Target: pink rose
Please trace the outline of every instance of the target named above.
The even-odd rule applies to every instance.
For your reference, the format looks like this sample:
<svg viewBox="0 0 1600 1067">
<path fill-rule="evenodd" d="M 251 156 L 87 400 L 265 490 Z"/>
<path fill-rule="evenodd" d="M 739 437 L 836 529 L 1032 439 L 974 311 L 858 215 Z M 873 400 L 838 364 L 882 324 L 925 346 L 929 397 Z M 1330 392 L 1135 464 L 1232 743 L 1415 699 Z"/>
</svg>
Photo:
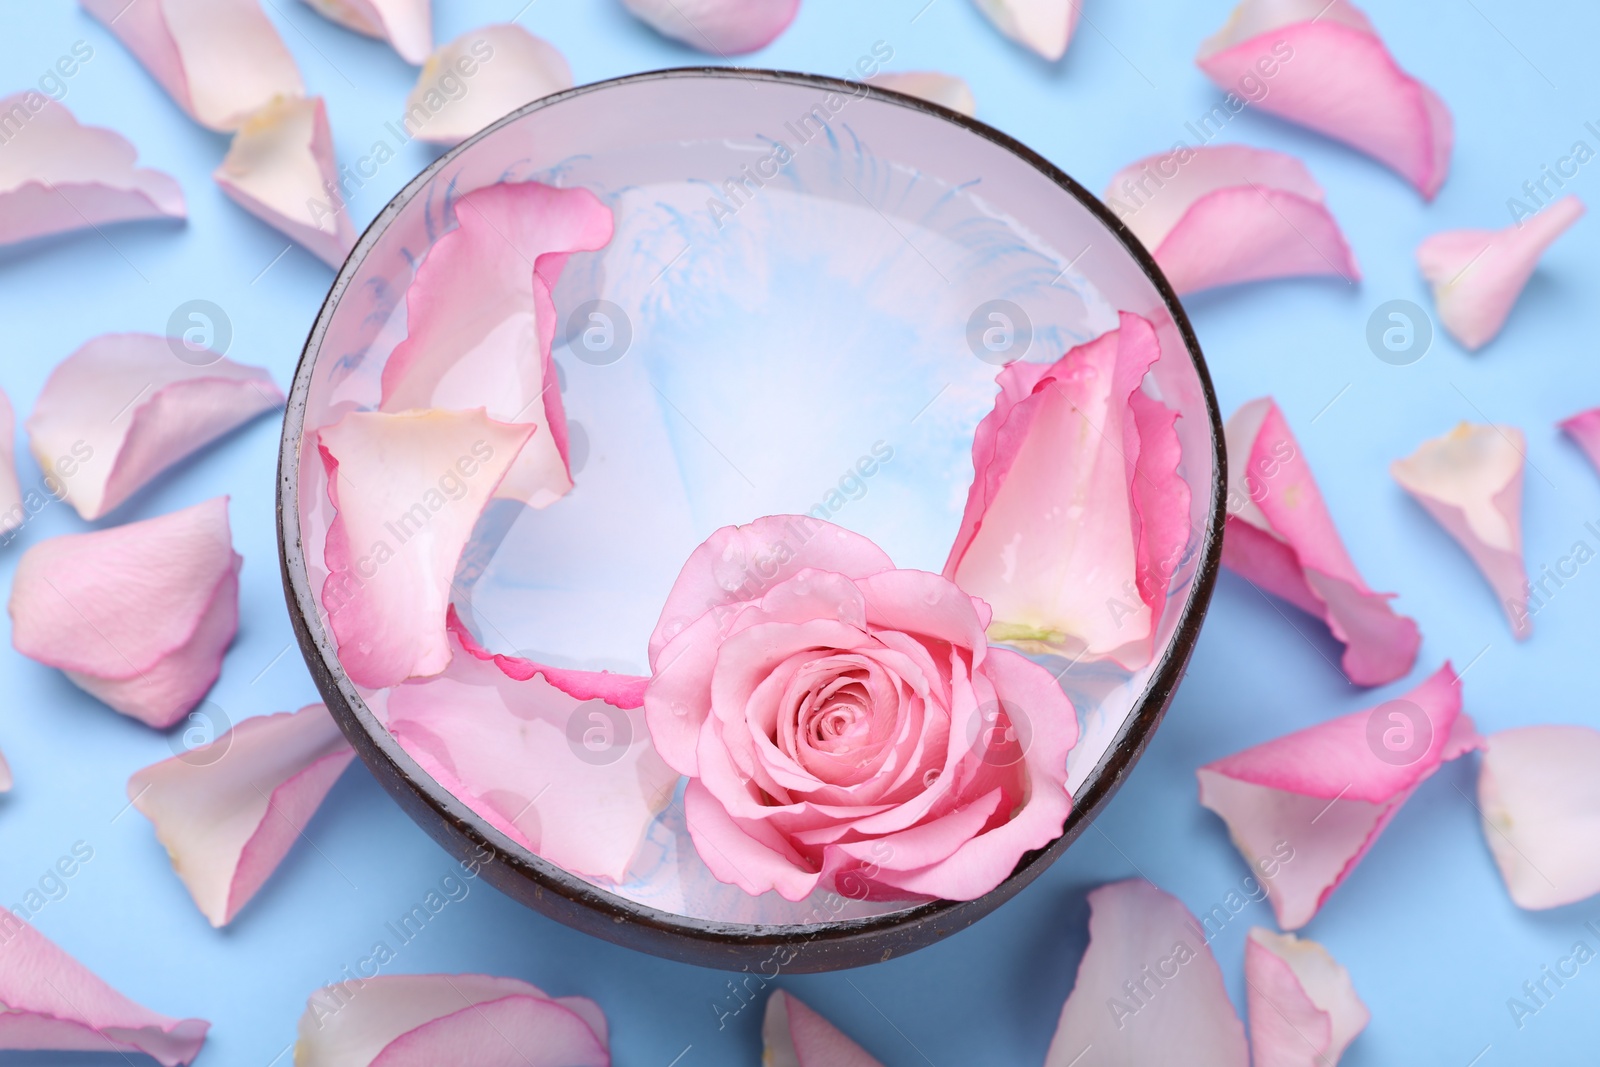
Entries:
<svg viewBox="0 0 1600 1067">
<path fill-rule="evenodd" d="M 988 607 L 939 575 L 899 568 L 865 537 L 807 516 L 774 516 L 717 531 L 692 554 L 671 591 L 649 648 L 653 676 L 644 697 L 648 727 L 662 759 L 687 776 L 686 819 L 699 854 L 715 876 L 755 894 L 773 890 L 800 901 L 821 886 L 855 897 L 973 899 L 1000 885 L 1026 853 L 1058 838 L 1072 802 L 1065 788 L 1066 756 L 1078 737 L 1075 710 L 1050 673 L 1015 652 L 987 646 Z"/>
</svg>

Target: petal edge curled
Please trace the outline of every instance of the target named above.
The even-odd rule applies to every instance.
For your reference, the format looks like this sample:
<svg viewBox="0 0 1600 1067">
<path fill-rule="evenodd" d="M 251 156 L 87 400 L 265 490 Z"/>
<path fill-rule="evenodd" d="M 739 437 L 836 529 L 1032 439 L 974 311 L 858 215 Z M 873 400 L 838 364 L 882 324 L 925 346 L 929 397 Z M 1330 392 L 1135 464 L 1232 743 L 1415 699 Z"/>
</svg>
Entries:
<svg viewBox="0 0 1600 1067">
<path fill-rule="evenodd" d="M 408 128 L 421 140 L 444 145 L 455 145 L 523 105 L 573 86 L 573 76 L 567 60 L 554 46 L 513 23 L 483 26 L 465 33 L 426 56 L 417 81 L 406 101 Z M 470 88 L 466 93 L 446 91 L 445 79 L 470 80 Z"/>
<path fill-rule="evenodd" d="M 1514 902 L 1524 909 L 1547 909 L 1579 901 L 1600 893 L 1600 731 L 1577 725 L 1551 725 L 1517 728 L 1489 735 L 1480 769 L 1478 795 L 1485 839 Z"/>
<path fill-rule="evenodd" d="M 1334 1067 L 1350 1043 L 1368 1024 L 1371 1014 L 1356 994 L 1347 971 L 1318 943 L 1256 927 L 1250 931 L 1244 952 L 1253 1067 Z"/>
<path fill-rule="evenodd" d="M 306 4 L 328 19 L 353 31 L 388 42 L 403 59 L 412 64 L 422 64 L 433 47 L 431 0 L 303 0 Z"/>
<path fill-rule="evenodd" d="M 800 0 L 623 0 L 624 6 L 636 17 L 663 35 L 701 51 L 725 56 L 746 54 L 761 49 L 777 38 L 792 22 L 800 6 Z"/>
<path fill-rule="evenodd" d="M 765 1008 L 762 1029 L 763 1047 L 763 1067 L 882 1067 L 881 1063 L 798 998 L 780 989 L 770 995 Z"/>
</svg>

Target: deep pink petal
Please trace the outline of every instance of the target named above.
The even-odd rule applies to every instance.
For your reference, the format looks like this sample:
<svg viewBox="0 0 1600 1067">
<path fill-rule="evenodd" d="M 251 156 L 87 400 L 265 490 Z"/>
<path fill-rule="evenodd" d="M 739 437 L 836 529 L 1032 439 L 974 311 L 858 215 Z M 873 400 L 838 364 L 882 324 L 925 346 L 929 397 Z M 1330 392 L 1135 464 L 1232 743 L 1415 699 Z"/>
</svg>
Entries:
<svg viewBox="0 0 1600 1067">
<path fill-rule="evenodd" d="M 341 180 L 323 98 L 280 98 L 248 117 L 238 129 L 228 153 L 212 177 L 226 194 L 253 215 L 293 239 L 333 267 L 340 267 L 355 244 L 356 234 L 341 192 Z"/>
<path fill-rule="evenodd" d="M 1270 278 L 1309 275 L 1335 275 L 1352 282 L 1360 277 L 1352 252 L 1324 201 L 1323 191 L 1299 160 L 1280 153 L 1237 145 L 1182 148 L 1134 162 L 1113 177 L 1104 199 L 1150 251 L 1179 293 Z"/>
<path fill-rule="evenodd" d="M 1058 60 L 1065 54 L 1080 18 L 1083 0 L 975 0 L 976 5 L 1005 36 L 1024 45 L 1048 60 Z"/>
<path fill-rule="evenodd" d="M 1593 408 L 1563 420 L 1559 425 L 1582 449 L 1596 468 L 1600 470 L 1600 408 Z M 4 528 L 3 519 L 0 519 L 0 531 Z"/>
<path fill-rule="evenodd" d="M 1431 200 L 1446 179 L 1453 142 L 1453 126 L 1448 110 L 1434 92 L 1399 67 L 1363 13 L 1344 0 L 1243 0 L 1224 28 L 1202 45 L 1196 62 L 1212 81 L 1244 105 L 1257 107 L 1349 144 L 1395 169 Z"/>
<path fill-rule="evenodd" d="M 1244 1030 L 1229 1000 L 1220 970 L 1198 924 L 1181 902 L 1141 879 L 1098 887 L 1090 893 L 1090 941 L 1045 1060 L 1046 1067 L 1124 1067 L 1131 1064 L 1182 1064 L 1186 1067 L 1249 1067 Z"/>
<path fill-rule="evenodd" d="M 1485 838 L 1514 901 L 1525 909 L 1546 909 L 1572 903 L 1600 893 L 1600 732 L 1583 725 L 1548 725 L 1508 730 L 1488 736 L 1480 773 L 1478 791 Z"/>
<path fill-rule="evenodd" d="M 1391 463 L 1391 474 L 1462 546 L 1488 580 L 1519 641 L 1532 633 L 1530 606 L 1532 595 L 1523 561 L 1521 518 L 1526 439 L 1517 427 L 1463 423 L 1448 434 L 1424 442 L 1413 455 Z"/>
<path fill-rule="evenodd" d="M 128 794 L 132 803 L 151 821 L 178 874 L 213 927 L 226 926 L 261 887 L 295 843 L 354 753 L 323 705 L 314 703 L 296 712 L 252 717 L 205 745 L 140 770 L 128 780 Z"/>
<path fill-rule="evenodd" d="M 1342 666 L 1353 683 L 1378 686 L 1406 675 L 1414 664 L 1422 636 L 1413 619 L 1396 614 L 1388 604 L 1394 594 L 1375 593 L 1367 587 L 1342 543 L 1306 459 L 1273 399 L 1261 398 L 1243 405 L 1228 421 L 1229 507 L 1222 563 L 1256 585 L 1323 620 L 1346 648 Z"/>
<path fill-rule="evenodd" d="M 328 531 L 326 558 L 330 573 L 322 592 L 322 604 L 338 643 L 341 662 L 356 684 L 378 689 L 442 672 L 452 659 L 446 619 L 457 565 L 480 515 L 533 428 L 495 422 L 479 411 L 352 412 L 318 433 L 318 446 L 328 475 L 330 499 L 338 512 Z"/>
<path fill-rule="evenodd" d="M 763 1067 L 882 1067 L 881 1063 L 872 1057 L 820 1015 L 794 996 L 782 990 L 775 990 L 767 1001 L 762 1027 L 764 1049 Z"/>
<path fill-rule="evenodd" d="M 13 533 L 26 521 L 27 513 L 23 505 L 23 499 L 15 459 L 15 417 L 8 396 L 0 389 L 0 548 L 9 542 L 9 535 Z"/>
<path fill-rule="evenodd" d="M 403 59 L 412 64 L 423 64 L 433 47 L 431 0 L 304 0 L 310 7 L 329 19 L 354 31 L 389 42 Z"/>
<path fill-rule="evenodd" d="M 256 417 L 283 404 L 284 396 L 264 369 L 238 364 L 182 340 L 143 334 L 108 334 L 91 340 L 58 365 L 47 380 L 26 423 L 33 454 L 41 469 L 54 475 L 64 488 L 66 500 L 87 520 L 106 516 L 167 468 Z"/>
<path fill-rule="evenodd" d="M 521 658 L 492 653 L 479 644 L 461 621 L 453 604 L 448 611 L 448 628 L 467 653 L 479 659 L 493 661 L 510 679 L 525 682 L 536 675 L 577 701 L 601 700 L 622 710 L 643 707 L 644 693 L 650 681 L 648 677 L 622 675 L 607 671 L 586 671 L 551 667 Z"/>
<path fill-rule="evenodd" d="M 170 726 L 198 704 L 220 674 L 222 656 L 236 632 L 238 617 L 238 572 L 243 559 L 233 552 L 225 496 L 187 509 L 145 521 L 93 532 L 56 537 L 33 546 L 18 562 L 10 600 L 13 645 L 26 656 L 65 672 L 70 680 L 117 710 L 159 728 Z"/>
<path fill-rule="evenodd" d="M 977 104 L 969 84 L 960 77 L 932 71 L 882 73 L 867 79 L 868 84 L 913 96 L 935 103 L 970 117 L 976 114 Z"/>
<path fill-rule="evenodd" d="M 103 24 L 121 41 L 182 109 L 199 123 L 215 130 L 234 130 L 276 98 L 301 96 L 305 89 L 296 63 L 257 0 L 83 0 L 79 4 Z"/>
<path fill-rule="evenodd" d="M 660 33 L 704 52 L 724 56 L 745 54 L 763 48 L 783 32 L 793 20 L 799 8 L 800 0 L 622 0 L 629 11 Z"/>
<path fill-rule="evenodd" d="M 1348 973 L 1320 944 L 1257 927 L 1251 929 L 1244 951 L 1253 1067 L 1334 1067 L 1349 1044 L 1370 1021 L 1370 1014 L 1355 992 Z"/>
<path fill-rule="evenodd" d="M 419 140 L 454 146 L 525 104 L 573 86 L 573 74 L 564 56 L 554 46 L 512 22 L 478 27 L 444 45 L 429 55 L 406 102 L 407 129 Z"/>
<path fill-rule="evenodd" d="M 1585 213 L 1585 205 L 1571 194 L 1525 220 L 1499 231 L 1463 230 L 1442 232 L 1425 239 L 1416 251 L 1422 275 L 1432 286 L 1441 325 L 1471 351 L 1483 347 L 1499 333 L 1546 249 Z"/>
<path fill-rule="evenodd" d="M 0 1005 L 0 1049 L 12 1050 L 144 1053 L 166 1067 L 190 1064 L 199 1053 L 210 1024 L 200 1019 L 175 1019 L 151 1011 L 122 996 L 16 914 L 0 908 Z"/>
</svg>

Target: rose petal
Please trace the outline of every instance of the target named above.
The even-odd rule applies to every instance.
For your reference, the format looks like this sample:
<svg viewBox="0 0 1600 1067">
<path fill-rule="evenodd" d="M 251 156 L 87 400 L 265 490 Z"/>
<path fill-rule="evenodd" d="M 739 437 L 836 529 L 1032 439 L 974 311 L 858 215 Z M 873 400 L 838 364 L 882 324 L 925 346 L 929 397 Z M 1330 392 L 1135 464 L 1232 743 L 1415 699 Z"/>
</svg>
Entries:
<svg viewBox="0 0 1600 1067">
<path fill-rule="evenodd" d="M 305 90 L 296 63 L 257 0 L 80 0 L 81 6 L 102 23 L 123 43 L 184 111 L 201 124 L 215 130 L 232 131 L 275 98 L 300 96 Z"/>
<path fill-rule="evenodd" d="M 1270 899 L 1281 927 L 1297 930 L 1312 918 L 1336 887 L 1347 877 L 1414 789 L 1443 763 L 1481 745 L 1469 718 L 1462 714 L 1460 682 L 1448 664 L 1403 697 L 1286 735 L 1198 769 L 1201 803 L 1225 819 L 1236 847 L 1253 868 L 1270 877 Z"/>
<path fill-rule="evenodd" d="M 137 152 L 133 145 L 113 130 L 81 125 L 65 106 L 31 90 L 0 99 L 0 218 L 0 245 L 122 221 L 187 217 L 182 189 L 171 176 L 155 170 L 135 167 Z"/>
<path fill-rule="evenodd" d="M 479 27 L 447 43 L 427 57 L 417 82 L 407 98 L 404 122 L 416 139 L 454 146 L 525 104 L 573 86 L 572 70 L 559 49 L 512 22 Z"/>
<path fill-rule="evenodd" d="M 1413 455 L 1391 463 L 1392 475 L 1467 552 L 1488 580 L 1519 641 L 1531 635 L 1530 589 L 1522 557 L 1521 513 L 1526 441 L 1517 427 L 1463 423 L 1447 435 L 1424 442 Z"/>
<path fill-rule="evenodd" d="M 256 217 L 293 239 L 335 268 L 340 267 L 355 244 L 356 234 L 340 194 L 340 177 L 324 102 L 319 98 L 279 98 L 251 116 L 238 128 L 225 159 L 212 176 L 224 193 Z"/>
<path fill-rule="evenodd" d="M 1334 1067 L 1351 1041 L 1366 1027 L 1371 1015 L 1355 992 L 1348 973 L 1319 943 L 1252 927 L 1246 946 L 1245 966 L 1253 1067 Z"/>
<path fill-rule="evenodd" d="M 128 781 L 129 800 L 151 821 L 177 872 L 202 912 L 214 927 L 226 926 L 263 885 L 296 841 L 354 754 L 323 704 L 312 704 L 299 711 L 249 718 L 208 744 L 137 771 Z"/>
<path fill-rule="evenodd" d="M 1007 37 L 1024 45 L 1048 60 L 1059 60 L 1067 49 L 1080 17 L 1083 0 L 975 0 L 977 7 Z"/>
<path fill-rule="evenodd" d="M 9 608 L 13 622 L 12 641 L 18 652 L 63 671 L 72 682 L 117 710 L 161 729 L 171 725 L 197 705 L 219 676 L 222 658 L 238 627 L 238 571 L 243 559 L 232 550 L 226 497 L 219 497 L 187 509 L 148 520 L 88 533 L 60 536 L 32 546 L 17 563 Z"/>
<path fill-rule="evenodd" d="M 1346 649 L 1341 665 L 1356 685 L 1381 685 L 1404 676 L 1414 665 L 1422 636 L 1414 620 L 1395 613 L 1389 604 L 1395 594 L 1374 593 L 1367 587 L 1342 543 L 1304 455 L 1271 397 L 1245 403 L 1229 420 L 1225 429 L 1229 460 L 1229 503 L 1222 562 L 1249 581 L 1323 620 Z"/>
<path fill-rule="evenodd" d="M 1183 1064 L 1187 1067 L 1248 1067 L 1244 1029 L 1228 998 L 1221 973 L 1196 920 L 1180 901 L 1140 879 L 1100 886 L 1088 894 L 1090 941 L 1045 1060 L 1046 1067 L 1122 1067 L 1127 1064 Z"/>
<path fill-rule="evenodd" d="M 190 347 L 185 341 L 142 334 L 109 334 L 91 340 L 54 368 L 26 423 L 35 460 L 64 486 L 64 498 L 88 521 L 108 515 L 167 468 L 261 414 L 279 407 L 285 398 L 264 369 L 235 363 L 207 350 Z"/>
<path fill-rule="evenodd" d="M 937 71 L 881 73 L 866 80 L 870 84 L 929 101 L 970 117 L 976 115 L 977 105 L 972 90 L 966 81 L 959 77 L 938 72 Z"/>
<path fill-rule="evenodd" d="M 767 1000 L 762 1027 L 764 1049 L 762 1067 L 882 1067 L 881 1063 L 796 997 L 782 990 L 775 990 Z"/>
<path fill-rule="evenodd" d="M 13 776 L 10 768 L 4 756 L 3 752 L 0 752 L 0 793 L 8 792 L 12 789 L 14 782 Z"/>
<path fill-rule="evenodd" d="M 1546 909 L 1572 903 L 1600 893 L 1600 731 L 1577 725 L 1544 725 L 1507 730 L 1488 736 L 1477 787 L 1485 837 L 1514 902 L 1526 909 Z"/>
<path fill-rule="evenodd" d="M 591 192 L 530 183 L 501 183 L 472 191 L 456 200 L 457 228 L 436 240 L 407 292 L 408 334 L 389 357 L 382 374 L 382 410 L 394 412 L 425 408 L 484 408 L 492 419 L 520 425 L 532 435 L 495 493 L 542 509 L 573 488 L 566 458 L 566 422 L 551 356 L 557 313 L 550 294 L 570 253 L 604 248 L 612 236 L 612 214 Z"/>
<path fill-rule="evenodd" d="M 1031 651 L 1114 659 L 1131 670 L 1148 663 L 1170 576 L 1189 539 L 1189 488 L 1176 469 L 1181 456 L 1171 410 L 1148 396 L 1138 401 L 1146 371 L 1161 357 L 1153 326 L 1139 316 L 1122 313 L 1119 328 L 1072 350 L 1053 365 L 1014 362 L 999 372 L 996 405 L 979 425 L 972 448 L 976 474 L 944 575 L 994 608 L 990 637 Z"/>
<path fill-rule="evenodd" d="M 198 1055 L 210 1024 L 200 1019 L 175 1019 L 151 1011 L 121 995 L 16 914 L 0 907 L 0 1049 L 13 1050 L 145 1053 L 166 1067 L 190 1064 Z"/>
<path fill-rule="evenodd" d="M 1441 232 L 1425 239 L 1416 251 L 1422 275 L 1432 286 L 1440 323 L 1469 350 L 1477 350 L 1494 338 L 1501 330 L 1546 249 L 1585 213 L 1585 205 L 1575 196 L 1569 195 L 1529 218 L 1499 231 L 1473 229 Z"/>
<path fill-rule="evenodd" d="M 587 671 L 552 667 L 522 658 L 493 653 L 479 644 L 463 623 L 453 604 L 448 611 L 447 628 L 467 653 L 481 660 L 491 661 L 508 677 L 517 681 L 526 681 L 537 675 L 567 695 L 579 701 L 600 700 L 620 709 L 629 710 L 642 707 L 645 691 L 650 681 L 648 677 L 624 675 L 608 671 Z"/>
<path fill-rule="evenodd" d="M 473 974 L 381 975 L 326 987 L 311 995 L 299 1023 L 295 1067 L 433 1067 L 447 1063 L 469 1063 L 477 1067 L 609 1067 L 605 1021 L 598 1006 L 584 998 L 552 998 L 533 985 L 514 979 Z"/>
<path fill-rule="evenodd" d="M 451 660 L 446 614 L 457 565 L 478 518 L 533 428 L 494 422 L 480 411 L 351 412 L 318 434 L 318 445 L 329 480 L 329 496 L 338 512 L 328 531 L 326 558 L 330 573 L 321 595 L 344 667 L 356 684 L 381 689 L 413 677 L 440 674 Z"/>
<path fill-rule="evenodd" d="M 1178 293 L 1277 277 L 1335 275 L 1353 283 L 1361 277 L 1350 248 L 1324 202 L 1324 192 L 1299 159 L 1281 153 L 1235 145 L 1178 149 L 1138 160 L 1113 176 L 1104 199 L 1150 251 Z"/>
<path fill-rule="evenodd" d="M 1453 125 L 1448 109 L 1433 90 L 1401 70 L 1363 12 L 1344 0 L 1243 0 L 1222 30 L 1202 44 L 1196 63 L 1214 83 L 1252 105 L 1342 141 L 1390 166 L 1431 200 L 1445 181 L 1453 144 Z"/>
<path fill-rule="evenodd" d="M 788 27 L 798 11 L 800 0 L 623 0 L 624 5 L 631 13 L 663 35 L 705 52 L 726 56 L 753 52 L 766 46 Z"/>
<path fill-rule="evenodd" d="M 0 539 L 0 548 L 10 542 L 6 535 L 11 534 L 23 524 L 26 518 L 15 459 L 14 443 L 15 435 L 15 419 L 13 409 L 4 391 L 0 389 Z"/>
<path fill-rule="evenodd" d="M 1596 468 L 1600 470 L 1600 408 L 1592 408 L 1562 421 L 1559 425 L 1582 449 Z M 0 532 L 4 529 L 3 520 L 0 520 Z"/>
<path fill-rule="evenodd" d="M 306 4 L 327 18 L 358 33 L 388 41 L 402 58 L 413 64 L 423 64 L 433 46 L 431 0 L 303 0 Z"/>
</svg>

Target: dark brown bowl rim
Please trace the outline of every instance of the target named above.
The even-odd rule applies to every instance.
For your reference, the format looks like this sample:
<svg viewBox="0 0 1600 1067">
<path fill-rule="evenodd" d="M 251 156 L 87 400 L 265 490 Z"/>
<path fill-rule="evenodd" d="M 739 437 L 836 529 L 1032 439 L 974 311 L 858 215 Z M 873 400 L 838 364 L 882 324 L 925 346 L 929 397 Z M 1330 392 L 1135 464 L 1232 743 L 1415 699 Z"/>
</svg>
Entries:
<svg viewBox="0 0 1600 1067">
<path fill-rule="evenodd" d="M 442 155 L 399 191 L 367 228 L 339 272 L 307 337 L 287 404 L 278 470 L 278 525 L 282 578 L 295 635 L 311 673 L 332 715 L 376 778 L 418 824 L 458 859 L 480 858 L 482 877 L 509 895 L 560 922 L 621 945 L 683 962 L 762 973 L 824 971 L 879 962 L 933 943 L 981 919 L 1037 878 L 1089 825 L 1131 772 L 1169 706 L 1198 639 L 1220 564 L 1227 470 L 1222 417 L 1200 346 L 1175 292 L 1147 250 L 1100 201 L 1068 175 L 1019 141 L 981 122 L 933 103 L 876 86 L 813 74 L 735 67 L 686 67 L 637 73 L 565 90 L 524 106 Z M 532 112 L 619 85 L 682 78 L 760 80 L 865 96 L 941 118 L 1001 147 L 1042 173 L 1091 212 L 1118 239 L 1155 286 L 1182 337 L 1201 384 L 1214 445 L 1211 512 L 1193 582 L 1175 632 L 1138 703 L 1078 797 L 1059 839 L 1024 856 L 1005 883 L 972 901 L 932 901 L 881 916 L 795 925 L 732 924 L 691 918 L 639 905 L 598 888 L 514 843 L 427 775 L 378 721 L 341 669 L 332 643 L 321 624 L 306 572 L 298 519 L 300 445 L 312 368 L 327 328 L 347 286 L 384 228 L 439 171 L 480 139 Z"/>
</svg>

